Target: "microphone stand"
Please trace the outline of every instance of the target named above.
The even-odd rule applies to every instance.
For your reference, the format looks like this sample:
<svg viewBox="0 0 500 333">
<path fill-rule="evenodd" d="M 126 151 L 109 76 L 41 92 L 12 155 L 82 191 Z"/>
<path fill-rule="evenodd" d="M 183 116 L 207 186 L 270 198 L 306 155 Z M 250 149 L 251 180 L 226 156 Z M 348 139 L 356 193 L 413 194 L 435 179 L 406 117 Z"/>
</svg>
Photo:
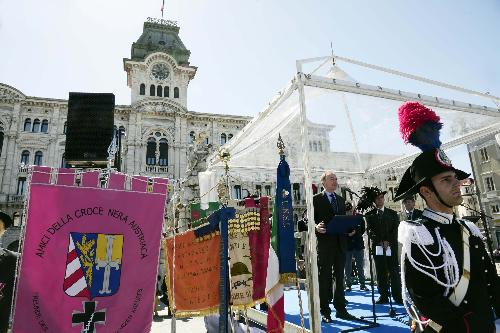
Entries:
<svg viewBox="0 0 500 333">
<path fill-rule="evenodd" d="M 349 329 L 343 330 L 340 332 L 353 332 L 373 328 L 380 326 L 381 325 L 377 323 L 377 319 L 375 307 L 374 287 L 373 270 L 373 266 L 372 259 L 370 255 L 370 249 L 371 245 L 370 241 L 370 237 L 368 235 L 368 245 L 369 249 L 368 252 L 368 256 L 370 271 L 370 283 L 371 291 L 372 307 L 373 321 L 365 320 L 369 317 L 361 317 L 356 320 L 358 320 L 367 324 L 367 325 Z M 355 192 L 349 189 L 346 189 L 347 192 L 354 195 L 359 198 L 361 197 Z M 367 234 L 369 229 L 366 219 L 365 221 L 367 228 Z M 362 215 L 364 219 L 365 219 L 365 215 Z M 365 268 L 360 268 L 363 269 Z"/>
</svg>

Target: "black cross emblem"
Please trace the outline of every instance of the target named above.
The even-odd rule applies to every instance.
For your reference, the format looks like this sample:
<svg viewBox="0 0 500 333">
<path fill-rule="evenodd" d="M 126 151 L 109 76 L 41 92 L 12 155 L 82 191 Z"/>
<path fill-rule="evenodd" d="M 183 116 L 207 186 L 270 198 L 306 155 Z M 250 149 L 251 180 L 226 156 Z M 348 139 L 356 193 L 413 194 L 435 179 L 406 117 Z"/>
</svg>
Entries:
<svg viewBox="0 0 500 333">
<path fill-rule="evenodd" d="M 83 324 L 81 333 L 95 333 L 95 324 L 97 323 L 104 324 L 106 319 L 106 312 L 104 308 L 102 311 L 96 311 L 96 302 L 90 301 L 92 302 L 83 302 L 84 312 L 80 313 L 74 312 L 72 315 L 72 325 L 74 326 L 79 324 Z"/>
</svg>

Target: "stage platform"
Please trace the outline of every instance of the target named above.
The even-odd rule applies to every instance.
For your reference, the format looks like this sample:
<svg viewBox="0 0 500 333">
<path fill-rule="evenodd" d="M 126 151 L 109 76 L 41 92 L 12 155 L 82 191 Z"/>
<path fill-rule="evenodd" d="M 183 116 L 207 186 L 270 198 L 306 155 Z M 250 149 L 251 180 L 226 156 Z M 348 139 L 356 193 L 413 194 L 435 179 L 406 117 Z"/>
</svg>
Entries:
<svg viewBox="0 0 500 333">
<path fill-rule="evenodd" d="M 381 325 L 378 327 L 358 331 L 356 332 L 377 333 L 408 333 L 410 330 L 408 325 L 401 322 L 409 320 L 403 306 L 397 305 L 393 307 L 397 313 L 397 319 L 387 317 L 377 318 L 377 322 Z M 366 316 L 371 316 L 372 312 L 371 291 L 360 291 L 358 285 L 354 285 L 351 292 L 346 292 L 346 298 L 349 302 L 346 307 L 348 312 L 357 317 Z M 290 289 L 285 291 L 285 320 L 294 324 L 300 326 L 300 314 L 297 290 Z M 348 321 L 335 318 L 335 312 L 332 304 L 331 306 L 333 323 L 329 324 L 322 323 L 322 332 L 327 333 L 340 332 L 343 330 L 359 327 L 365 325 L 364 323 L 359 323 L 355 321 Z M 306 292 L 303 289 L 301 292 L 306 328 L 309 329 L 309 324 L 308 301 Z M 376 305 L 376 315 L 387 315 L 389 312 L 389 305 Z M 379 296 L 375 290 L 375 300 Z"/>
</svg>

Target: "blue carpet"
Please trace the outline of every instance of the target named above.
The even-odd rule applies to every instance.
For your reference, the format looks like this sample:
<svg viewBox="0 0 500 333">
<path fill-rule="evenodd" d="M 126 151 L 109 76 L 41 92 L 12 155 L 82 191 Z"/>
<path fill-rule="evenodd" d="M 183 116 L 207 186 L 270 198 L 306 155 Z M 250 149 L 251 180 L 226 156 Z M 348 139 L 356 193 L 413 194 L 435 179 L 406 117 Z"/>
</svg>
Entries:
<svg viewBox="0 0 500 333">
<path fill-rule="evenodd" d="M 354 285 L 351 292 L 346 292 L 346 298 L 349 302 L 346 307 L 348 312 L 357 317 L 372 315 L 372 310 L 371 291 L 360 291 L 358 285 Z M 378 327 L 358 331 L 356 332 L 369 333 L 408 333 L 410 327 L 394 318 L 384 317 L 382 318 L 377 318 L 377 322 L 381 325 Z M 297 290 L 287 290 L 285 293 L 285 320 L 300 326 L 300 311 Z M 343 330 L 362 326 L 366 324 L 354 321 L 348 321 L 335 318 L 335 310 L 331 304 L 333 322 L 329 324 L 322 323 L 322 332 L 327 333 L 339 332 Z M 305 325 L 309 330 L 309 324 L 308 301 L 306 292 L 302 290 L 301 293 L 305 321 Z M 408 319 L 403 306 L 395 305 L 394 308 L 397 313 L 397 317 L 404 321 Z M 376 315 L 387 315 L 390 309 L 389 305 L 376 305 Z M 379 295 L 375 292 L 375 300 Z"/>
</svg>

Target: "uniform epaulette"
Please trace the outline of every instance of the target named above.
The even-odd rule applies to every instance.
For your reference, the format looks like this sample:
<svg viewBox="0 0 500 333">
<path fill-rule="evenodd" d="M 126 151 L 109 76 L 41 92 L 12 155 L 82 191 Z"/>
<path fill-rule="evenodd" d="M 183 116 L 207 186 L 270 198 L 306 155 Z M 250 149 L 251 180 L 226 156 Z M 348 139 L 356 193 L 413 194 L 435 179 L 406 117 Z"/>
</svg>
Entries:
<svg viewBox="0 0 500 333">
<path fill-rule="evenodd" d="M 466 226 L 469 230 L 471 234 L 482 239 L 483 239 L 483 235 L 482 235 L 480 230 L 477 226 L 477 225 L 470 221 L 465 219 L 459 219 L 460 222 L 465 224 Z"/>
<path fill-rule="evenodd" d="M 403 244 L 410 242 L 416 244 L 425 245 L 429 245 L 434 244 L 434 240 L 431 234 L 427 228 L 422 224 L 422 220 L 420 219 L 415 221 L 402 221 L 398 228 L 398 241 Z"/>
</svg>

